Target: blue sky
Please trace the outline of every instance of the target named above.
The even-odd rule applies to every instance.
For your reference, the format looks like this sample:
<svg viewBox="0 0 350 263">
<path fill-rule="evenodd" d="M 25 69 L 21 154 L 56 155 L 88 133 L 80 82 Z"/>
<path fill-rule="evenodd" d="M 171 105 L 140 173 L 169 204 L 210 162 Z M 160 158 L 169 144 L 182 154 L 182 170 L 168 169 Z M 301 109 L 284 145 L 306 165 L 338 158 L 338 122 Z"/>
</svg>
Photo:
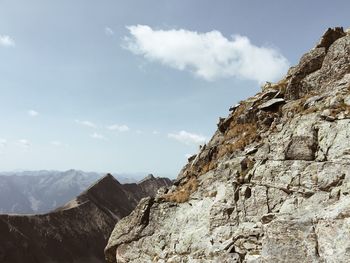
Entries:
<svg viewBox="0 0 350 263">
<path fill-rule="evenodd" d="M 186 162 L 186 155 L 197 152 L 198 145 L 209 139 L 215 130 L 218 117 L 228 115 L 228 108 L 248 96 L 255 94 L 264 80 L 276 80 L 285 73 L 287 67 L 296 63 L 302 54 L 313 46 L 326 28 L 336 26 L 349 27 L 350 1 L 263 1 L 245 1 L 171 0 L 127 1 L 105 0 L 101 1 L 83 0 L 70 1 L 28 0 L 0 0 L 0 170 L 31 169 L 54 169 L 63 170 L 72 168 L 92 171 L 133 173 L 141 172 L 175 176 Z"/>
</svg>

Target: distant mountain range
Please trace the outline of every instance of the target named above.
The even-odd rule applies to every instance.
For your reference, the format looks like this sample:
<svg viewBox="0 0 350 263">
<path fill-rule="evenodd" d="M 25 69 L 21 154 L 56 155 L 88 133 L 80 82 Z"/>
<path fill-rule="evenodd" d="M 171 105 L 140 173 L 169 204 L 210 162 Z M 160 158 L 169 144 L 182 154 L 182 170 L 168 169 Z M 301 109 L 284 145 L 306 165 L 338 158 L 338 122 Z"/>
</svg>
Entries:
<svg viewBox="0 0 350 263">
<path fill-rule="evenodd" d="M 85 172 L 77 170 L 59 171 L 52 171 L 43 170 L 39 171 L 28 171 L 6 172 L 0 172 L 0 214 L 37 214 L 49 212 L 64 204 L 78 195 L 85 190 L 92 184 L 101 178 L 105 174 L 93 172 Z M 145 174 L 115 174 L 113 175 L 120 183 L 134 183 L 145 177 Z"/>
<path fill-rule="evenodd" d="M 137 183 L 125 184 L 119 183 L 112 175 L 108 174 L 100 179 L 74 199 L 50 213 L 38 215 L 0 215 L 0 263 L 7 263 L 100 263 L 105 262 L 103 251 L 115 223 L 132 211 L 141 198 L 154 195 L 161 186 L 171 186 L 171 180 L 167 178 L 156 178 L 151 175 Z M 75 171 L 68 171 L 67 180 L 62 182 L 73 185 L 72 189 L 78 186 L 77 182 L 84 181 L 88 175 Z"/>
</svg>

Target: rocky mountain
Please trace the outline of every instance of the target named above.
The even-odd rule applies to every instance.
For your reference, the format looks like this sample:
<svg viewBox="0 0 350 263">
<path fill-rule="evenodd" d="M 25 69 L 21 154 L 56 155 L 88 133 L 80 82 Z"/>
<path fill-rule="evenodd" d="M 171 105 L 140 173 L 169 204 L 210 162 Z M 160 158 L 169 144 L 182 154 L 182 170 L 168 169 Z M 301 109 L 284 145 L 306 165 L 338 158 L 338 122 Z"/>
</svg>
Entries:
<svg viewBox="0 0 350 263">
<path fill-rule="evenodd" d="M 291 68 L 286 76 L 277 83 L 266 83 L 258 94 L 231 108 L 228 117 L 219 120 L 218 128 L 208 144 L 204 145 L 198 154 L 190 158 L 188 163 L 179 174 L 174 186 L 152 198 L 143 199 L 132 213 L 118 222 L 105 249 L 106 258 L 108 262 L 260 262 L 350 262 L 350 61 L 350 31 L 344 32 L 341 27 L 327 30 L 315 47 L 301 58 L 299 64 Z"/>
<path fill-rule="evenodd" d="M 98 181 L 77 197 L 50 213 L 39 215 L 0 215 L 0 263 L 7 263 L 60 263 L 92 263 L 105 262 L 103 251 L 109 236 L 116 222 L 130 213 L 141 198 L 153 195 L 156 187 L 169 186 L 172 182 L 168 179 L 151 177 L 138 183 L 121 185 L 112 175 L 108 174 Z"/>
<path fill-rule="evenodd" d="M 94 172 L 86 172 L 72 169 L 65 171 L 49 171 L 45 170 L 39 171 L 29 171 L 0 173 L 0 214 L 36 214 L 49 212 L 64 204 L 78 195 L 103 176 L 103 174 Z M 139 174 L 114 174 L 120 183 L 132 183 L 136 182 L 144 177 Z"/>
</svg>

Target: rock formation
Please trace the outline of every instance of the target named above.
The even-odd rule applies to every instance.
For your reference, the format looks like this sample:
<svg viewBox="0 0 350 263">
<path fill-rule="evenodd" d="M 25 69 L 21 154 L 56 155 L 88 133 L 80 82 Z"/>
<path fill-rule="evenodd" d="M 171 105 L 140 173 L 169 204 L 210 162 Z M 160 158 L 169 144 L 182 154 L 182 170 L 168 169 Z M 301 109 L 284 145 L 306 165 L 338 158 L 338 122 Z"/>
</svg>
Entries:
<svg viewBox="0 0 350 263">
<path fill-rule="evenodd" d="M 171 180 L 162 178 L 149 178 L 137 184 L 121 184 L 111 175 L 107 175 L 97 182 L 76 198 L 63 206 L 48 214 L 36 215 L 0 215 L 0 263 L 7 263 L 94 263 L 105 262 L 103 250 L 116 222 L 131 212 L 141 198 L 154 195 L 154 188 L 162 186 L 170 186 Z"/>
<path fill-rule="evenodd" d="M 174 262 L 289 262 L 350 262 L 350 71 L 350 34 L 344 32 L 342 28 L 328 29 L 316 47 L 302 57 L 298 65 L 290 69 L 286 77 L 277 83 L 267 83 L 261 92 L 231 108 L 229 116 L 219 121 L 218 129 L 210 140 L 197 155 L 190 158 L 188 163 L 179 174 L 174 186 L 167 191 L 162 191 L 154 198 L 143 199 L 132 213 L 118 222 L 105 249 L 105 255 L 108 262 Z"/>
</svg>

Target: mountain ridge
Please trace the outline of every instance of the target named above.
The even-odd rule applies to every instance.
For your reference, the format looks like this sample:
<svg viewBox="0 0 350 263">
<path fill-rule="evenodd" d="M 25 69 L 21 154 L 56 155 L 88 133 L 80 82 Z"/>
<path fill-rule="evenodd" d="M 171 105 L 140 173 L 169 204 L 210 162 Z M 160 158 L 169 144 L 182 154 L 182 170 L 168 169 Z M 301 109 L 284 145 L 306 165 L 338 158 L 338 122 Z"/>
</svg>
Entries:
<svg viewBox="0 0 350 263">
<path fill-rule="evenodd" d="M 140 197 L 144 197 L 149 194 L 144 191 L 137 196 L 131 198 L 134 194 L 117 181 L 110 173 L 99 180 L 86 190 L 74 199 L 52 212 L 38 215 L 0 215 L 0 262 L 8 263 L 33 262 L 56 262 L 93 263 L 104 262 L 103 249 L 116 221 L 129 214 L 136 204 Z M 168 178 L 167 183 L 161 186 L 167 186 L 172 183 Z M 140 186 L 137 191 L 142 191 Z"/>
<path fill-rule="evenodd" d="M 69 201 L 82 192 L 90 185 L 103 176 L 103 174 L 95 172 L 86 172 L 79 170 L 72 169 L 65 171 L 48 170 L 13 172 L 0 172 L 0 214 L 41 214 L 46 213 L 55 209 Z M 126 178 L 127 174 L 112 174 L 122 183 L 135 183 L 145 177 L 138 175 L 133 178 Z"/>
</svg>

